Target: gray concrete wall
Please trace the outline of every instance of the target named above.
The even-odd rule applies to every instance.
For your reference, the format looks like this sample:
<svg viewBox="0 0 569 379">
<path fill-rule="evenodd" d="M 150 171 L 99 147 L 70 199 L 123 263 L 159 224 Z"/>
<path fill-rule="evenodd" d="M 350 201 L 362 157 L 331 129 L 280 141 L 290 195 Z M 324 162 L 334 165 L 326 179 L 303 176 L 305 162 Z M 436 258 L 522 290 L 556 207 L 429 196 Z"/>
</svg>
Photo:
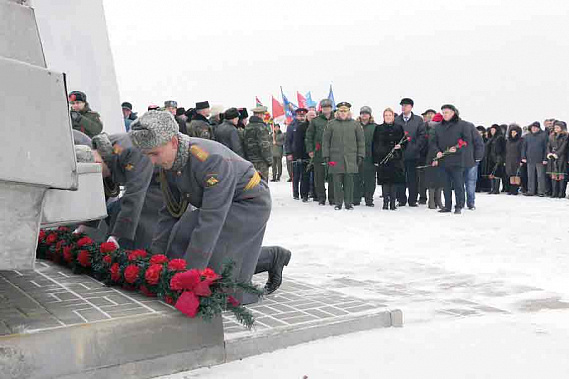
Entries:
<svg viewBox="0 0 569 379">
<path fill-rule="evenodd" d="M 94 110 L 100 113 L 104 126 L 104 130 L 109 133 L 124 132 L 124 124 L 120 106 L 121 102 L 118 89 L 113 59 L 110 46 L 102 0 L 32 0 L 28 2 L 35 10 L 36 18 L 48 68 L 66 73 L 69 91 L 80 90 L 86 93 L 88 101 Z"/>
</svg>

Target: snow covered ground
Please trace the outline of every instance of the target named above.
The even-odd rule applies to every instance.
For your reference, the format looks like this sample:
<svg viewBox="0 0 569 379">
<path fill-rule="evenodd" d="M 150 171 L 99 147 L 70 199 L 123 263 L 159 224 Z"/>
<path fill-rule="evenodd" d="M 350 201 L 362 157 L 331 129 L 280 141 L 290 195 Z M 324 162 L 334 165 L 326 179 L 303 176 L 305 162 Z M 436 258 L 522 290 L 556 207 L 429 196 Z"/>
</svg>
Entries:
<svg viewBox="0 0 569 379">
<path fill-rule="evenodd" d="M 285 275 L 351 295 L 373 300 L 404 312 L 405 328 L 382 329 L 323 340 L 211 368 L 178 375 L 170 378 L 303 378 L 377 378 L 386 376 L 398 378 L 504 378 L 567 377 L 569 373 L 569 275 L 568 232 L 569 200 L 518 196 L 477 194 L 477 211 L 464 211 L 462 215 L 440 214 L 423 206 L 416 208 L 403 207 L 395 211 L 381 211 L 381 200 L 376 192 L 376 208 L 357 207 L 352 211 L 335 211 L 333 207 L 295 201 L 291 198 L 289 182 L 271 183 L 274 206 L 264 245 L 283 245 L 293 252 L 291 263 L 285 270 Z"/>
</svg>

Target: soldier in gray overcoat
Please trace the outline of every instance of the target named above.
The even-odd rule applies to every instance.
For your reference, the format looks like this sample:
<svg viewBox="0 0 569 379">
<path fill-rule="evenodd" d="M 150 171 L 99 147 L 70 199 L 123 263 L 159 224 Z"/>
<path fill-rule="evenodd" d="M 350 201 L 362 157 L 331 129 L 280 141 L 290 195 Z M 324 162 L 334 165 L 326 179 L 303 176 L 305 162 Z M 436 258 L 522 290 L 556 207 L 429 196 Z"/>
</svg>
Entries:
<svg viewBox="0 0 569 379">
<path fill-rule="evenodd" d="M 234 276 L 238 281 L 249 282 L 254 272 L 261 250 L 261 246 L 271 209 L 271 198 L 268 186 L 251 164 L 224 146 L 214 141 L 192 138 L 178 132 L 176 123 L 170 113 L 151 111 L 138 118 L 131 126 L 130 136 L 135 146 L 139 147 L 155 165 L 161 166 L 160 179 L 166 203 L 160 213 L 160 218 L 151 251 L 165 253 L 170 258 L 185 258 L 189 267 L 202 269 L 208 266 L 219 273 L 225 260 L 230 259 L 235 263 Z"/>
<path fill-rule="evenodd" d="M 108 217 L 106 221 L 108 228 L 107 234 L 109 239 L 125 249 L 145 249 L 150 248 L 153 236 L 158 220 L 158 214 L 163 204 L 162 195 L 157 177 L 158 170 L 154 170 L 152 162 L 138 149 L 133 146 L 129 137 L 126 133 L 109 136 L 103 133 L 92 138 L 93 147 L 96 151 L 95 156 L 99 156 L 102 164 L 105 188 L 105 193 L 108 199 L 107 206 Z M 121 197 L 118 197 L 120 186 L 124 186 L 124 192 Z"/>
<path fill-rule="evenodd" d="M 365 139 L 363 130 L 360 124 L 351 118 L 350 113 L 351 104 L 344 102 L 338 104 L 336 119 L 330 121 L 327 126 L 323 134 L 322 153 L 323 158 L 329 166 L 329 173 L 333 175 L 334 189 L 334 197 L 336 204 L 335 209 L 340 210 L 344 202 L 347 210 L 353 209 L 353 193 L 354 185 L 353 178 L 354 174 L 358 172 L 358 167 L 363 163 L 365 155 Z"/>
</svg>

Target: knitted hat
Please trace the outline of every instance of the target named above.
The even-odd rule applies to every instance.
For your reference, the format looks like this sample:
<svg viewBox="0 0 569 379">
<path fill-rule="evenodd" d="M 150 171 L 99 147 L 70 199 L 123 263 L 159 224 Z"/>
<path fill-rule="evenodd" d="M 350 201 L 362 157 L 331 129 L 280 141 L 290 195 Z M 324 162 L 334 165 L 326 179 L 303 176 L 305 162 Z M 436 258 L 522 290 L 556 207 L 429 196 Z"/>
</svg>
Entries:
<svg viewBox="0 0 569 379">
<path fill-rule="evenodd" d="M 112 159 L 113 153 L 113 146 L 109 138 L 108 134 L 103 132 L 93 137 L 91 142 L 94 149 L 96 149 L 101 157 L 105 163 L 109 164 Z"/>
<path fill-rule="evenodd" d="M 365 113 L 369 114 L 370 116 L 372 113 L 372 109 L 368 106 L 363 106 L 360 110 L 360 114 Z"/>
<path fill-rule="evenodd" d="M 170 112 L 160 111 L 149 111 L 140 117 L 131 124 L 131 129 L 129 135 L 134 145 L 140 149 L 147 150 L 164 145 L 169 141 L 178 133 L 179 127 L 173 116 Z"/>
</svg>

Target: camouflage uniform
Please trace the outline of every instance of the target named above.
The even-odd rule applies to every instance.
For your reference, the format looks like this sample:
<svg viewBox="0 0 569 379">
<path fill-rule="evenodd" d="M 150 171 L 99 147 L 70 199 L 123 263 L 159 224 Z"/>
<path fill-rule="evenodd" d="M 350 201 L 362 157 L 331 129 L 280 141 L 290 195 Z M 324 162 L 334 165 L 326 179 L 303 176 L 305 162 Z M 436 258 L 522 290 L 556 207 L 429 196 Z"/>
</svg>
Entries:
<svg viewBox="0 0 569 379">
<path fill-rule="evenodd" d="M 272 163 L 272 159 L 271 140 L 267 126 L 264 123 L 260 117 L 252 116 L 244 131 L 244 149 L 245 157 L 253 164 L 255 168 L 262 176 L 263 180 L 268 181 L 269 169 Z"/>
</svg>

